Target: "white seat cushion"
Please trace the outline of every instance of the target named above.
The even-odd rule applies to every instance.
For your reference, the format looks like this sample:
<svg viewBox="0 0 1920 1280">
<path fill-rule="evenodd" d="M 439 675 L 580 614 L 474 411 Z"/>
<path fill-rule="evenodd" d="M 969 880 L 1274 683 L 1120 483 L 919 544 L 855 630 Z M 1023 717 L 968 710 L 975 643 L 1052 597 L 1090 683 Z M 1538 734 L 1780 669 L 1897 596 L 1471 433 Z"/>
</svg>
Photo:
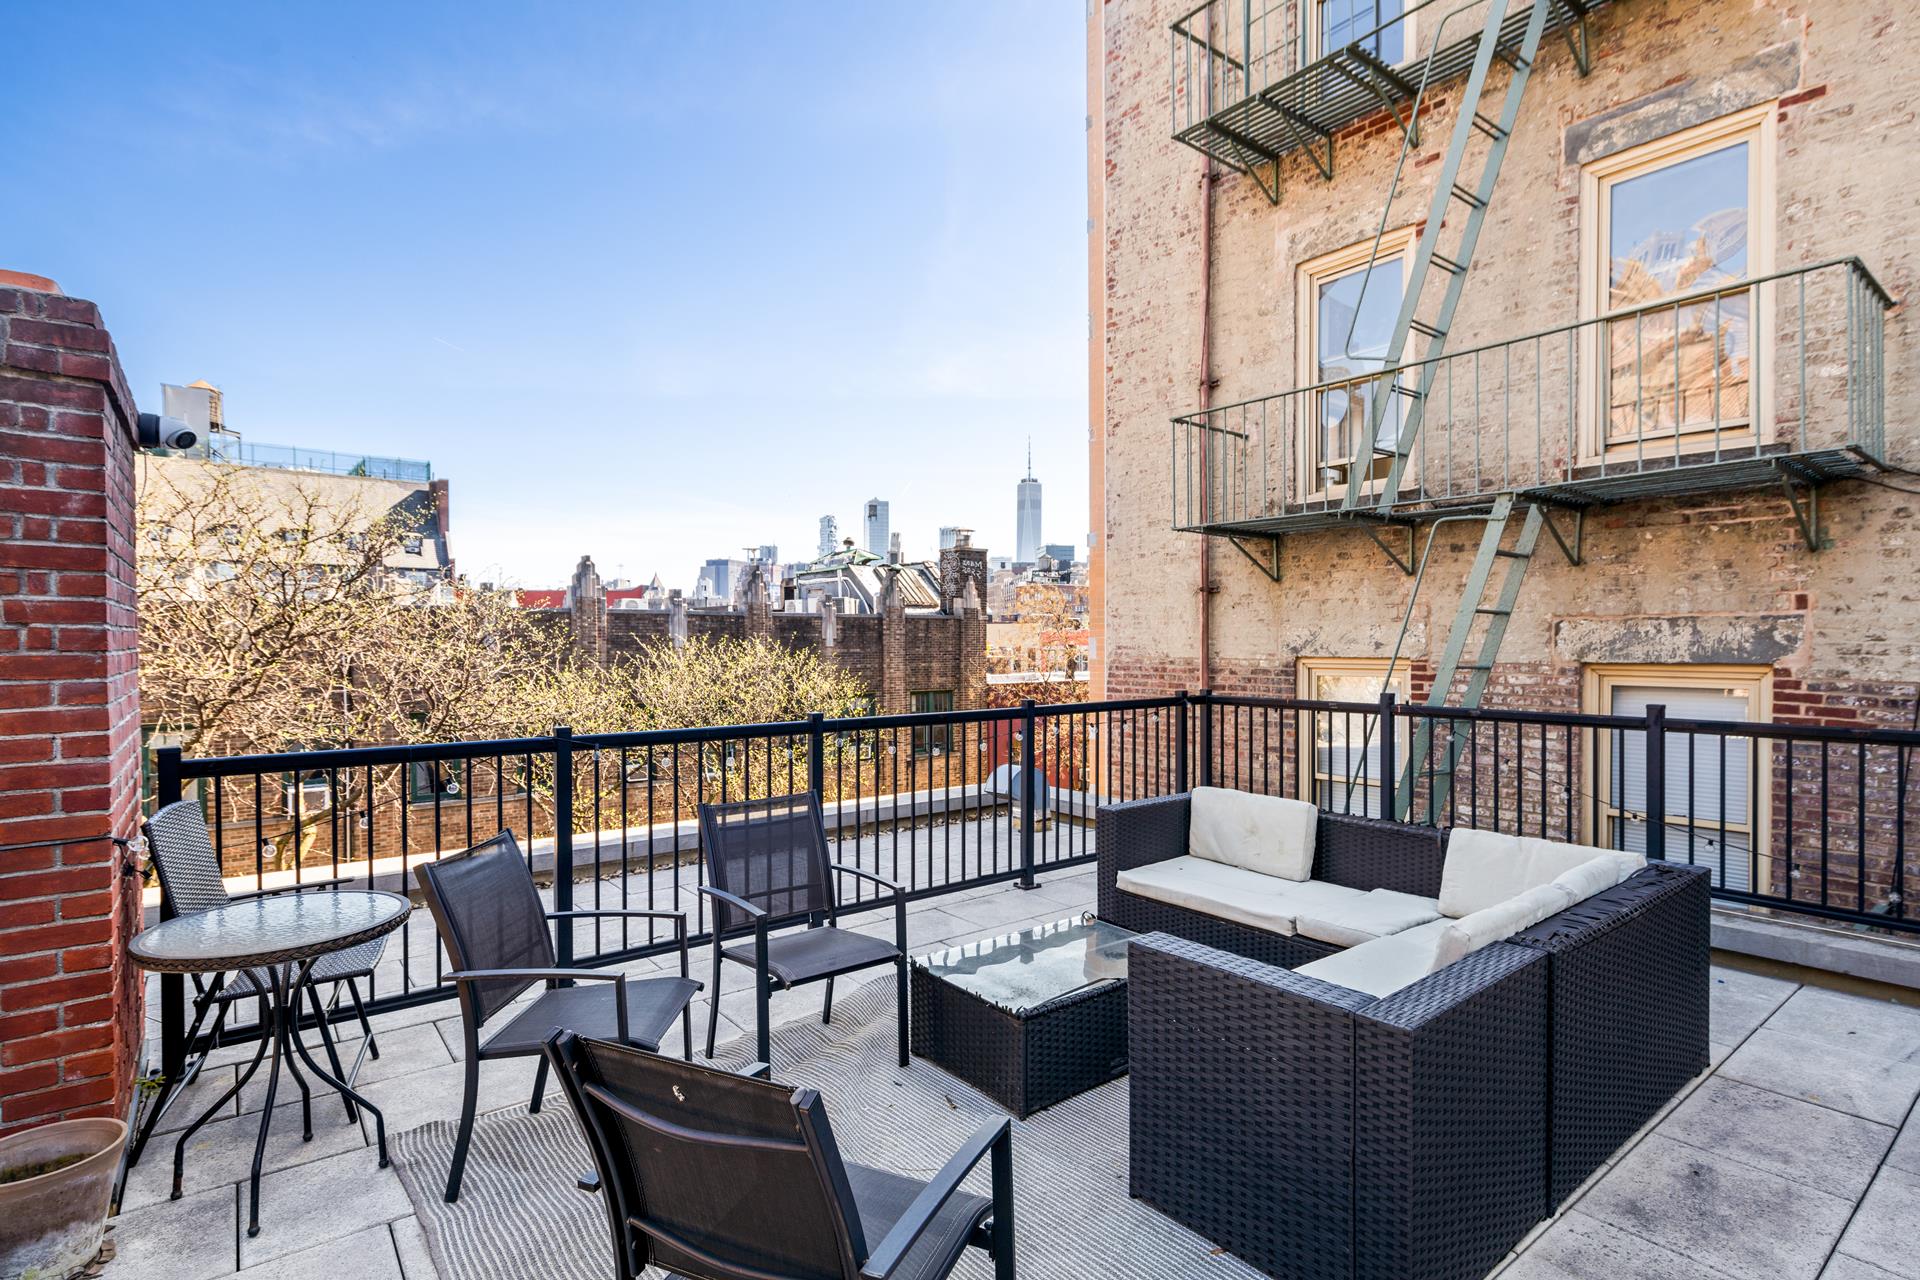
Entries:
<svg viewBox="0 0 1920 1280">
<path fill-rule="evenodd" d="M 1292 881 L 1188 855 L 1140 868 L 1119 872 L 1115 885 L 1123 891 L 1282 935 L 1294 934 L 1297 914 L 1306 910 L 1329 910 L 1367 896 L 1359 890 L 1319 881 Z"/>
<path fill-rule="evenodd" d="M 1373 940 L 1299 967 L 1296 972 L 1381 998 L 1409 985 L 1440 967 L 1438 957 L 1444 933 L 1452 923 L 1444 919 L 1437 920 Z"/>
<path fill-rule="evenodd" d="M 1439 897 L 1440 914 L 1459 920 L 1552 881 L 1558 876 L 1596 858 L 1608 858 L 1616 869 L 1615 882 L 1626 878 L 1646 864 L 1640 855 L 1468 828 L 1455 828 L 1449 835 Z"/>
<path fill-rule="evenodd" d="M 1318 817 L 1317 807 L 1304 801 L 1222 788 L 1198 787 L 1191 792 L 1189 854 L 1194 857 L 1294 881 L 1305 881 L 1311 874 Z"/>
<path fill-rule="evenodd" d="M 1440 917 L 1438 899 L 1375 888 L 1355 899 L 1335 901 L 1323 907 L 1302 908 L 1296 915 L 1295 928 L 1299 934 L 1338 946 L 1352 947 L 1424 924 Z"/>
<path fill-rule="evenodd" d="M 1495 942 L 1503 940 L 1565 909 L 1573 902 L 1569 889 L 1549 882 L 1459 919 L 1445 920 L 1439 948 L 1438 963 L 1442 967 Z"/>
</svg>

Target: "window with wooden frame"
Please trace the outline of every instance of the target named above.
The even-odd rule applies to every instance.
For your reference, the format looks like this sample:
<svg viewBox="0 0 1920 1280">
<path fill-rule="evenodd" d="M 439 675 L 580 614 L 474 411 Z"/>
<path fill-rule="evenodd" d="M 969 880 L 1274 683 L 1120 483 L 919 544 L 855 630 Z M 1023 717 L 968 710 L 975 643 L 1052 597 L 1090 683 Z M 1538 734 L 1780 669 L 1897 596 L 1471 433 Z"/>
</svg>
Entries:
<svg viewBox="0 0 1920 1280">
<path fill-rule="evenodd" d="M 1405 407 L 1382 375 L 1416 244 L 1416 227 L 1408 226 L 1387 233 L 1380 241 L 1376 260 L 1372 238 L 1302 263 L 1297 273 L 1297 385 L 1309 389 L 1298 404 L 1300 467 L 1305 499 L 1339 496 L 1355 475 L 1372 484 L 1386 475 L 1392 459 L 1380 453 L 1397 447 Z M 1372 440 L 1367 433 L 1376 413 L 1382 414 Z"/>
<path fill-rule="evenodd" d="M 1709 867 L 1716 887 L 1771 892 L 1767 812 L 1762 793 L 1772 773 L 1768 741 L 1731 732 L 1692 733 L 1669 729 L 1664 745 L 1665 859 Z M 1654 704 L 1663 704 L 1668 720 L 1760 722 L 1771 718 L 1771 668 L 1761 666 L 1605 664 L 1586 667 L 1583 700 L 1587 713 L 1640 717 Z M 1591 792 L 1588 797 L 1590 839 L 1606 847 L 1644 852 L 1647 846 L 1647 736 L 1644 732 L 1596 729 L 1589 734 Z"/>
<path fill-rule="evenodd" d="M 1404 740 L 1397 738 L 1396 758 L 1388 768 L 1382 756 L 1379 717 L 1358 712 L 1302 711 L 1296 741 L 1309 745 L 1311 769 L 1302 775 L 1301 797 L 1328 811 L 1382 817 L 1384 801 L 1406 756 Z M 1393 668 L 1389 685 L 1389 659 L 1303 657 L 1297 660 L 1297 687 L 1301 698 L 1311 701 L 1375 704 L 1389 686 L 1401 702 L 1406 701 L 1410 692 L 1408 663 L 1401 662 Z"/>
<path fill-rule="evenodd" d="M 914 754 L 921 756 L 945 754 L 949 744 L 947 723 L 914 726 L 912 733 Z M 915 691 L 910 694 L 910 712 L 917 714 L 936 714 L 953 712 L 954 696 L 951 690 L 935 691 Z"/>
<path fill-rule="evenodd" d="M 1584 451 L 1592 460 L 1664 444 L 1668 449 L 1711 448 L 1752 440 L 1755 422 L 1765 422 L 1766 288 L 1743 283 L 1772 270 L 1774 106 L 1766 103 L 1591 162 L 1581 175 L 1581 315 L 1602 322 L 1588 327 L 1585 367 L 1589 424 Z"/>
</svg>

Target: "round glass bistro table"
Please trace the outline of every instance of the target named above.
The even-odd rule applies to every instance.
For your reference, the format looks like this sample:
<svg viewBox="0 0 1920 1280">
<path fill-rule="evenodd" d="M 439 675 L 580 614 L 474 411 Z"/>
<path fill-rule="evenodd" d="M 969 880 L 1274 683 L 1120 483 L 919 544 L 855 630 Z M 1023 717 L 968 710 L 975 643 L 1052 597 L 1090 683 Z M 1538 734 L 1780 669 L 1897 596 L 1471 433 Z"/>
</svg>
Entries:
<svg viewBox="0 0 1920 1280">
<path fill-rule="evenodd" d="M 259 1189 L 264 1154 L 282 1062 L 301 1091 L 305 1140 L 312 1140 L 311 1090 L 298 1063 L 344 1098 L 351 1121 L 356 1104 L 375 1118 L 380 1168 L 388 1165 L 383 1115 L 345 1082 L 321 1068 L 299 1036 L 297 999 L 317 958 L 388 934 L 403 926 L 412 906 L 404 896 L 382 891 L 332 890 L 245 900 L 164 921 L 135 935 L 127 946 L 131 956 L 143 969 L 174 974 L 246 973 L 260 994 L 262 1034 L 255 1055 L 231 1086 L 178 1136 L 174 1150 L 172 1198 L 181 1197 L 185 1148 L 192 1135 L 243 1089 L 270 1053 L 271 1061 L 251 1172 L 249 1237 L 259 1234 Z"/>
</svg>

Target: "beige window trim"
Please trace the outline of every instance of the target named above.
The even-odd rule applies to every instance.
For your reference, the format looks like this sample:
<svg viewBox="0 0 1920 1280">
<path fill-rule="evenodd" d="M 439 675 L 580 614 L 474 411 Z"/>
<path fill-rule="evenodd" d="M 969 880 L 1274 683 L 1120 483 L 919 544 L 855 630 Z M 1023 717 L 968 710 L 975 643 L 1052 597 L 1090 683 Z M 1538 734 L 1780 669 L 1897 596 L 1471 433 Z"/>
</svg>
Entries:
<svg viewBox="0 0 1920 1280">
<path fill-rule="evenodd" d="M 1613 186 L 1742 141 L 1749 142 L 1748 239 L 1748 275 L 1757 278 L 1773 271 L 1775 240 L 1777 104 L 1770 101 L 1589 162 L 1580 173 L 1579 315 L 1583 321 L 1597 320 L 1606 313 L 1610 281 L 1608 193 Z M 1638 446 L 1632 441 L 1608 442 L 1607 325 L 1595 323 L 1582 328 L 1579 383 L 1580 465 L 1631 459 L 1643 453 L 1656 457 L 1661 443 L 1670 455 L 1675 446 L 1672 430 L 1647 430 Z M 1768 424 L 1772 419 L 1773 324 L 1771 314 L 1774 285 L 1754 286 L 1750 306 L 1750 407 L 1747 421 L 1679 432 L 1680 453 L 1753 446 L 1753 423 Z"/>
<path fill-rule="evenodd" d="M 1686 689 L 1747 690 L 1751 721 L 1761 723 L 1772 720 L 1772 669 L 1767 666 L 1719 664 L 1590 664 L 1583 671 L 1582 711 L 1598 715 L 1612 714 L 1613 692 L 1620 686 L 1650 686 Z M 1769 739 L 1749 738 L 1749 815 L 1743 822 L 1727 821 L 1726 831 L 1748 835 L 1755 854 L 1753 893 L 1773 893 L 1770 809 L 1772 762 L 1777 749 Z M 1593 786 L 1584 806 L 1583 836 L 1590 843 L 1611 847 L 1614 823 L 1624 815 L 1613 805 L 1612 765 L 1615 749 L 1609 729 L 1583 730 Z M 1676 816 L 1670 803 L 1667 826 L 1719 830 L 1720 823 L 1691 815 Z M 1686 739 L 1669 734 L 1668 749 L 1687 750 Z M 1685 846 L 1667 849 L 1671 860 L 1684 861 Z"/>
<path fill-rule="evenodd" d="M 1300 263 L 1296 271 L 1296 387 L 1309 388 L 1320 382 L 1317 370 L 1319 291 L 1323 286 L 1367 268 L 1373 259 L 1374 241 L 1370 238 Z M 1318 453 L 1321 425 L 1320 394 L 1303 390 L 1294 414 L 1298 426 L 1293 443 L 1300 501 L 1328 501 L 1343 498 L 1347 489 L 1346 481 L 1326 481 Z M 1400 259 L 1404 278 L 1410 271 L 1421 227 L 1417 223 L 1386 231 L 1379 242 L 1379 262 Z M 1417 481 L 1418 468 L 1410 464 L 1403 476 L 1403 490 Z M 1382 481 L 1378 479 L 1367 481 L 1362 492 L 1378 492 Z"/>
<path fill-rule="evenodd" d="M 1296 798 L 1318 803 L 1323 793 L 1335 809 L 1345 794 L 1348 773 L 1321 766 L 1322 734 L 1326 735 L 1325 745 L 1332 746 L 1330 713 L 1299 711 L 1295 723 L 1297 759 L 1311 761 L 1311 767 L 1296 769 Z M 1299 697 L 1306 700 L 1353 701 L 1328 697 L 1321 687 L 1330 678 L 1360 677 L 1369 679 L 1368 701 L 1377 700 L 1385 685 L 1391 660 L 1383 658 L 1302 657 L 1296 661 L 1296 687 Z M 1392 666 L 1392 688 L 1401 703 L 1410 700 L 1410 663 L 1404 660 Z M 1394 768 L 1395 778 L 1386 779 L 1385 795 L 1390 793 L 1406 757 L 1404 741 L 1399 741 Z M 1356 739 L 1365 731 L 1357 717 L 1351 730 Z M 1379 731 L 1375 725 L 1371 742 L 1377 743 Z M 1382 780 L 1369 777 L 1369 785 L 1378 785 Z"/>
</svg>

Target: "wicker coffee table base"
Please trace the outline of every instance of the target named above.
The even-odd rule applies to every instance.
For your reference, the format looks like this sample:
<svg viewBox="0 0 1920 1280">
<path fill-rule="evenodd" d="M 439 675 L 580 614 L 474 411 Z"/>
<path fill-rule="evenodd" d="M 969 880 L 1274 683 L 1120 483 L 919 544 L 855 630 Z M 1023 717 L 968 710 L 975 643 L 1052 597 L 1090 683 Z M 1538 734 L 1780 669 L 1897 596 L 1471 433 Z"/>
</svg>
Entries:
<svg viewBox="0 0 1920 1280">
<path fill-rule="evenodd" d="M 1016 1016 L 915 966 L 911 975 L 911 1036 L 913 1052 L 977 1088 L 1020 1119 L 1127 1073 L 1127 984 L 1120 980 L 1077 991 Z"/>
</svg>

